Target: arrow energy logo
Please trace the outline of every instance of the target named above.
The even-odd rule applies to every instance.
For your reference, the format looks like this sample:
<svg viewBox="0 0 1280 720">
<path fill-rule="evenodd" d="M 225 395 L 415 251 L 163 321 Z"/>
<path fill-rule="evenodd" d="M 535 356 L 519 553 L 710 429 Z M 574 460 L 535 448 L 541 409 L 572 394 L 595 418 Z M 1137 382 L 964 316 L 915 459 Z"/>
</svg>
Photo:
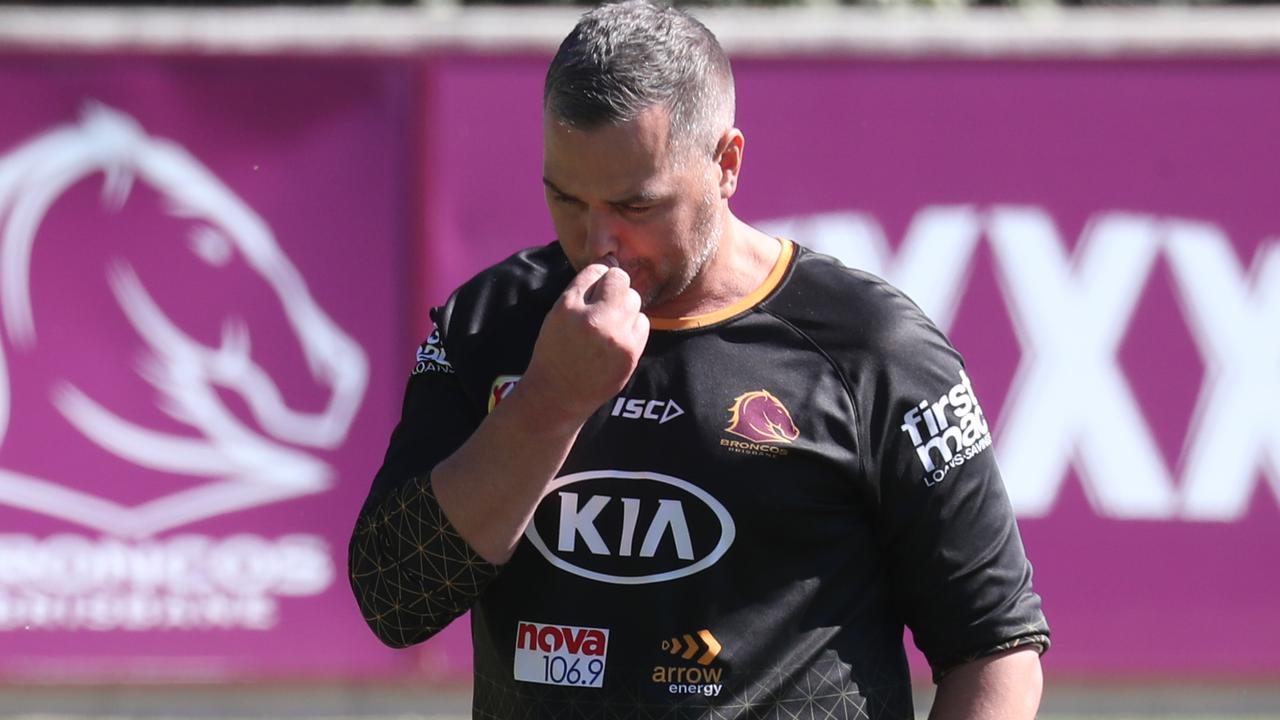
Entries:
<svg viewBox="0 0 1280 720">
<path fill-rule="evenodd" d="M 697 656 L 697 663 L 704 666 L 708 665 L 714 660 L 721 650 L 721 645 L 707 629 L 697 631 L 696 636 L 687 633 L 680 637 L 675 637 L 662 641 L 662 649 L 666 650 L 673 655 L 679 655 L 686 660 L 690 660 Z"/>
<path fill-rule="evenodd" d="M 723 667 L 710 667 L 722 650 L 721 644 L 707 628 L 694 633 L 687 633 L 662 641 L 660 648 L 667 653 L 681 660 L 695 662 L 693 666 L 678 665 L 674 666 L 658 665 L 653 668 L 650 680 L 656 684 L 665 684 L 669 693 L 675 695 L 702 695 L 706 697 L 717 697 L 723 689 Z"/>
</svg>

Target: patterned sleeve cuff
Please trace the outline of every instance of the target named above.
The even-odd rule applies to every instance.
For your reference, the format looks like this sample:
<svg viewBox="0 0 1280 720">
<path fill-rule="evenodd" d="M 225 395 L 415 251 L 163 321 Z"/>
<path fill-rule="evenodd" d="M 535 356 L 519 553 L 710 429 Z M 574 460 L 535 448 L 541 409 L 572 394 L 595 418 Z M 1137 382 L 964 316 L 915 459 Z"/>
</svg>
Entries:
<svg viewBox="0 0 1280 720">
<path fill-rule="evenodd" d="M 962 656 L 944 665 L 933 667 L 933 679 L 935 684 L 956 668 L 973 661 L 1019 648 L 1031 648 L 1036 650 L 1039 655 L 1043 655 L 1049 648 L 1051 644 L 1049 633 L 1043 631 L 1043 625 L 1038 631 L 1019 636 Z"/>
<path fill-rule="evenodd" d="M 405 647 L 425 640 L 471 608 L 489 582 L 498 575 L 499 567 L 483 560 L 457 532 L 436 501 L 429 478 L 413 478 L 385 499 L 381 505 L 358 520 L 349 549 L 349 571 L 351 584 L 364 618 L 378 638 L 391 647 Z"/>
</svg>

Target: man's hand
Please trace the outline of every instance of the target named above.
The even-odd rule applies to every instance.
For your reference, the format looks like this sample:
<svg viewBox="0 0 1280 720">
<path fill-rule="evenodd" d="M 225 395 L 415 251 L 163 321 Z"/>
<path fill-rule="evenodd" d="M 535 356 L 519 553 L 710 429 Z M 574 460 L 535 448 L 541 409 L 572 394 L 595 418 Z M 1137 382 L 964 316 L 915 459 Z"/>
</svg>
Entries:
<svg viewBox="0 0 1280 720">
<path fill-rule="evenodd" d="M 557 418 L 568 424 L 579 425 L 593 412 L 621 390 L 633 373 L 648 337 L 649 323 L 641 309 L 641 298 L 630 286 L 630 277 L 620 268 L 594 263 L 583 269 L 573 280 L 546 317 L 535 345 L 530 365 L 515 392 L 536 395 L 535 402 L 547 408 L 549 418 Z"/>
<path fill-rule="evenodd" d="M 648 337 L 649 321 L 640 311 L 641 301 L 622 269 L 594 263 L 583 269 L 573 280 L 543 322 L 529 366 L 517 387 L 488 415 L 465 444 L 433 470 L 432 482 L 436 499 L 458 533 L 486 560 L 500 564 L 510 558 L 548 483 L 556 476 L 585 420 L 624 386 L 634 371 Z"/>
</svg>

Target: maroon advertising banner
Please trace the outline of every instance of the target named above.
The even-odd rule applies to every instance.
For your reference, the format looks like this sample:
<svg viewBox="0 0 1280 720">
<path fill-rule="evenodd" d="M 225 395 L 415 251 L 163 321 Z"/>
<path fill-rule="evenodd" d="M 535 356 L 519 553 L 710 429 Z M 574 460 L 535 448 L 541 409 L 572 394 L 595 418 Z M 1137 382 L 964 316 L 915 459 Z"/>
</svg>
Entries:
<svg viewBox="0 0 1280 720">
<path fill-rule="evenodd" d="M 737 58 L 738 123 L 747 136 L 745 166 L 733 209 L 747 221 L 885 277 L 909 293 L 950 336 L 967 360 L 974 386 L 996 430 L 996 449 L 1056 638 L 1045 665 L 1052 674 L 1104 677 L 1275 677 L 1280 674 L 1280 568 L 1280 431 L 1271 411 L 1280 401 L 1280 145 L 1280 59 L 991 60 L 826 58 L 787 59 Z M 553 240 L 540 185 L 540 90 L 547 57 L 439 57 L 430 68 L 426 161 L 430 173 L 421 230 L 427 241 L 414 304 L 424 331 L 423 310 L 476 271 L 519 248 Z"/>
<path fill-rule="evenodd" d="M 388 676 L 416 671 L 417 658 L 380 647 L 362 623 L 345 579 L 346 541 L 397 412 L 414 347 L 404 342 L 405 253 L 410 244 L 413 163 L 409 151 L 418 71 L 405 61 L 17 54 L 0 58 L 0 246 L 0 674 L 5 681 L 221 680 Z"/>
</svg>

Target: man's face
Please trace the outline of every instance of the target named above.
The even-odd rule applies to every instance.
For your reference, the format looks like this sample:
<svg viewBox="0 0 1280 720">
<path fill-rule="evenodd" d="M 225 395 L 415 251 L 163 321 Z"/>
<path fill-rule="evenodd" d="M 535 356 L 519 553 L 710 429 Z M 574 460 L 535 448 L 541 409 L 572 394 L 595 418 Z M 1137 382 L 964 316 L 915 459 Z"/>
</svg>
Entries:
<svg viewBox="0 0 1280 720">
<path fill-rule="evenodd" d="M 681 295 L 714 255 L 721 230 L 721 202 L 718 166 L 706 152 L 673 147 L 668 141 L 670 126 L 667 110 L 655 106 L 629 123 L 605 126 L 588 131 L 575 130 L 548 113 L 544 118 L 544 182 L 547 201 L 561 246 L 576 270 L 611 254 L 630 276 L 633 288 L 639 293 L 646 310 L 660 314 L 662 307 Z"/>
</svg>

